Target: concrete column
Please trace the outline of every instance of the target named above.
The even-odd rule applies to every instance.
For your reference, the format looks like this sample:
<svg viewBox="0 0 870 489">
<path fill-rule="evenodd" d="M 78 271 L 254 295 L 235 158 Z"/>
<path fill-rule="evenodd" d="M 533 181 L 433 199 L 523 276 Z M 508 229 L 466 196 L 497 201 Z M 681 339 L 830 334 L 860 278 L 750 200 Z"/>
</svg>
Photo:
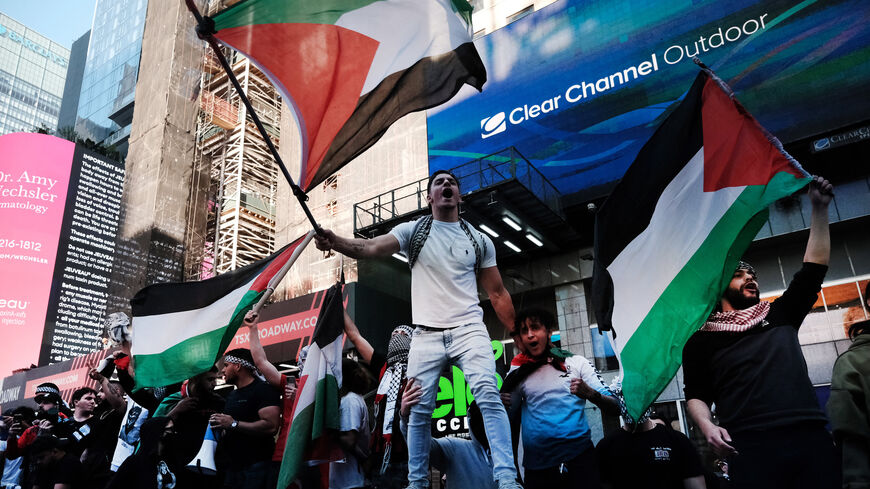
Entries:
<svg viewBox="0 0 870 489">
<path fill-rule="evenodd" d="M 581 281 L 570 284 L 555 286 L 555 297 L 558 327 L 561 333 L 561 343 L 563 348 L 590 359 L 594 358 L 584 286 Z"/>
<path fill-rule="evenodd" d="M 128 301 L 141 287 L 154 283 L 182 280 L 183 274 L 183 255 L 189 213 L 192 206 L 190 200 L 194 155 L 195 131 L 201 63 L 204 45 L 194 34 L 195 20 L 182 2 L 166 2 L 153 0 L 148 4 L 128 156 L 118 251 L 113 272 L 110 309 L 129 311 Z"/>
<path fill-rule="evenodd" d="M 584 286 L 582 282 L 555 286 L 555 297 L 558 327 L 560 331 L 562 348 L 568 350 L 577 355 L 581 355 L 594 363 L 594 357 L 588 312 Z M 592 439 L 596 444 L 604 435 L 604 430 L 601 411 L 598 407 L 587 401 L 585 412 L 587 420 L 590 427 Z M 609 378 L 604 381 L 609 383 Z"/>
</svg>

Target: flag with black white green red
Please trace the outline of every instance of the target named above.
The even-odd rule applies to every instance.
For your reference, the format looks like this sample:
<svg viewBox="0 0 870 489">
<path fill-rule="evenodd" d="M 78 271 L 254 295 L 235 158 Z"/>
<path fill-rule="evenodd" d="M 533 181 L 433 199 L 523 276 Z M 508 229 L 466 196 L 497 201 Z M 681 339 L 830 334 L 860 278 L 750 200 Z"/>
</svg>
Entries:
<svg viewBox="0 0 870 489">
<path fill-rule="evenodd" d="M 466 83 L 480 90 L 486 79 L 485 68 L 471 40 L 471 7 L 466 0 L 335 0 L 323 1 L 301 0 L 246 0 L 214 16 L 217 40 L 245 55 L 266 74 L 293 108 L 301 131 L 302 149 L 302 173 L 298 184 L 307 191 L 375 143 L 393 122 L 406 114 L 436 106 L 450 99 Z"/>
<path fill-rule="evenodd" d="M 342 288 L 341 284 L 335 284 L 328 290 L 320 310 L 299 381 L 290 424 L 279 474 L 278 488 L 286 488 L 301 476 L 304 467 L 338 460 L 344 457 L 335 437 L 340 428 L 340 402 L 339 391 L 342 381 L 342 351 L 344 327 L 344 310 Z M 328 471 L 321 471 L 321 477 L 328 477 Z"/>
<path fill-rule="evenodd" d="M 778 199 L 789 196 L 809 183 L 809 176 L 732 96 L 730 90 L 710 73 L 701 70 L 687 94 L 649 140 L 596 216 L 592 298 L 600 330 L 612 330 L 621 368 L 623 391 L 629 414 L 637 419 L 672 380 L 682 361 L 682 350 L 689 337 L 702 326 L 727 286 L 736 265 L 768 217 L 768 206 Z"/>
<path fill-rule="evenodd" d="M 312 231 L 268 257 L 238 269 L 206 280 L 195 282 L 156 284 L 145 287 L 131 299 L 133 336 L 131 349 L 137 387 L 158 387 L 180 382 L 211 368 L 228 347 L 248 311 L 260 300 L 267 288 L 273 289 L 284 265 L 290 266 L 314 235 Z"/>
</svg>

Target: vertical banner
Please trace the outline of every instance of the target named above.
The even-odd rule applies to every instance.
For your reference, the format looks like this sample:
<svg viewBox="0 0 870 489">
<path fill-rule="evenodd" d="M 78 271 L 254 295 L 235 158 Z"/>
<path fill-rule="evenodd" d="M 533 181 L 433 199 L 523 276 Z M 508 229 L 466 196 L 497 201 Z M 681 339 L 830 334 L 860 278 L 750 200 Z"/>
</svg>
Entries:
<svg viewBox="0 0 870 489">
<path fill-rule="evenodd" d="M 124 176 L 124 166 L 120 163 L 84 149 L 81 145 L 77 145 L 73 157 L 65 208 L 47 311 L 43 338 L 39 358 L 39 365 L 67 360 L 102 348 L 102 322 L 105 315 L 119 223 Z"/>
<path fill-rule="evenodd" d="M 13 369 L 24 367 L 37 363 L 44 327 L 52 277 L 54 271 L 75 146 L 72 142 L 44 134 L 14 133 L 0 137 L 0 237 L 0 335 L 3 339 L 3 353 L 0 357 L 0 374 L 9 375 Z"/>
</svg>

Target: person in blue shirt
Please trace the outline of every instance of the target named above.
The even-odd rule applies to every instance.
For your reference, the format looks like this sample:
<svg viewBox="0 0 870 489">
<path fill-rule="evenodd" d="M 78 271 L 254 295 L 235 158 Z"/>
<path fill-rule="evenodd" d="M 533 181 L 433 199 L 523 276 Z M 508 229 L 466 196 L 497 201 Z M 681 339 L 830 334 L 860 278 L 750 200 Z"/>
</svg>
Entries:
<svg viewBox="0 0 870 489">
<path fill-rule="evenodd" d="M 515 340 L 521 342 L 523 352 L 516 356 L 501 391 L 510 394 L 510 410 L 520 411 L 521 435 L 523 450 L 524 485 L 526 489 L 551 489 L 556 487 L 589 488 L 600 488 L 597 461 L 589 427 L 584 414 L 587 400 L 604 410 L 619 414 L 619 402 L 604 384 L 594 367 L 586 358 L 554 347 L 550 340 L 556 322 L 549 312 L 539 309 L 528 309 L 517 314 Z"/>
</svg>

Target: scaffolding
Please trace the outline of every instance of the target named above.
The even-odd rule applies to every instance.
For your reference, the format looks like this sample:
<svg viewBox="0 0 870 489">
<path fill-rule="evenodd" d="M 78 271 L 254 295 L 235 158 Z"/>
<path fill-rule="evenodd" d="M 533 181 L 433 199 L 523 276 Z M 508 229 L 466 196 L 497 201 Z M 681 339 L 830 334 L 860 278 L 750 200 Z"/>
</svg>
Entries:
<svg viewBox="0 0 870 489">
<path fill-rule="evenodd" d="M 189 257 L 185 272 L 185 280 L 200 280 L 238 268 L 270 255 L 275 249 L 275 208 L 278 171 L 267 146 L 213 53 L 207 51 L 203 60 L 195 154 L 198 169 L 193 174 L 202 181 L 193 187 L 198 194 L 190 200 L 200 209 L 190 209 Z M 275 145 L 279 146 L 280 97 L 265 75 L 247 59 L 227 49 L 224 53 L 230 63 L 235 75 Z"/>
</svg>

